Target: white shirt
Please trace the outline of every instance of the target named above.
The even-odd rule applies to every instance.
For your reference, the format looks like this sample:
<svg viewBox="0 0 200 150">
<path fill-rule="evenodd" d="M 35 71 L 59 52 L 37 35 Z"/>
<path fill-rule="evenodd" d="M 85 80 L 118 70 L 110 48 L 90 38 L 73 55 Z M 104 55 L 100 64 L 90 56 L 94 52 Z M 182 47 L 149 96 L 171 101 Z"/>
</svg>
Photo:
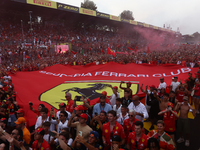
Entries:
<svg viewBox="0 0 200 150">
<path fill-rule="evenodd" d="M 50 141 L 54 138 L 52 137 L 53 136 L 49 137 L 50 135 L 49 134 L 45 134 L 43 137 L 44 141 L 45 139 L 50 145 Z"/>
<path fill-rule="evenodd" d="M 67 120 L 69 120 L 70 116 L 71 118 L 71 113 L 65 110 L 68 114 Z M 59 110 L 56 114 L 57 118 L 59 118 L 60 111 Z"/>
<path fill-rule="evenodd" d="M 167 85 L 164 81 L 163 83 L 160 83 L 158 87 L 158 89 L 165 88 L 166 90 Z"/>
<path fill-rule="evenodd" d="M 173 90 L 175 93 L 175 89 L 179 86 L 178 85 L 181 83 L 177 81 L 177 82 L 172 81 L 171 84 L 172 88 L 172 92 Z"/>
<path fill-rule="evenodd" d="M 8 82 L 8 80 L 11 80 L 11 76 L 5 76 L 3 77 L 5 80 L 5 82 Z"/>
<path fill-rule="evenodd" d="M 62 129 L 64 128 L 68 128 L 67 123 L 68 125 L 68 120 L 67 120 L 63 123 L 62 124 L 61 120 L 57 126 L 57 133 L 61 133 Z M 53 124 L 57 124 L 57 121 L 52 119 L 51 120 L 52 125 Z"/>
<path fill-rule="evenodd" d="M 120 106 L 117 110 L 116 105 L 116 103 L 113 107 L 113 110 L 116 111 L 117 114 L 120 114 L 121 112 L 121 107 L 123 105 L 120 105 Z"/>
<path fill-rule="evenodd" d="M 35 130 L 36 129 L 42 124 L 42 116 L 39 116 L 37 119 L 35 126 Z M 50 126 L 50 131 L 54 131 L 55 130 L 55 126 L 56 125 L 52 124 Z M 49 117 L 47 117 L 47 119 L 43 122 L 49 121 Z"/>
<path fill-rule="evenodd" d="M 127 113 L 123 118 L 122 113 L 120 113 L 119 118 L 118 117 L 117 122 L 123 126 L 124 120 L 129 118 L 128 113 Z"/>
<path fill-rule="evenodd" d="M 128 107 L 130 111 L 132 109 L 134 109 L 136 112 L 141 113 L 142 113 L 144 117 L 140 116 L 141 115 L 136 115 L 135 118 L 141 120 L 143 123 L 144 119 L 147 119 L 149 117 L 145 106 L 143 106 L 145 105 L 140 102 L 139 105 L 136 106 L 132 103 L 134 102 L 131 102 Z"/>
<path fill-rule="evenodd" d="M 111 106 L 114 106 L 116 103 L 116 99 L 119 98 L 120 98 L 120 96 L 118 92 L 117 93 L 117 98 L 116 96 L 113 92 L 112 96 L 110 98 Z"/>
</svg>

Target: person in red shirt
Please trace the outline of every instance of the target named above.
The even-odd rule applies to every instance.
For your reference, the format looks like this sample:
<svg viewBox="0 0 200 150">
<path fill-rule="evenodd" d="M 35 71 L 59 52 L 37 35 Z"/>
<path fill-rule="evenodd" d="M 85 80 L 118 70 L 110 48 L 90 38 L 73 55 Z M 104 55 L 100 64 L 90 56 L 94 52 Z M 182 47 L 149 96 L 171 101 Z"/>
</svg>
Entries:
<svg viewBox="0 0 200 150">
<path fill-rule="evenodd" d="M 43 128 L 39 128 L 36 130 L 35 139 L 35 140 L 32 145 L 32 149 L 35 150 L 50 150 L 50 147 L 47 141 L 43 139 L 43 137 L 45 133 L 44 129 Z"/>
<path fill-rule="evenodd" d="M 28 120 L 25 116 L 25 113 L 23 109 L 21 107 L 20 110 L 19 108 L 17 112 L 16 110 L 17 116 L 17 118 L 22 117 L 24 117 L 26 121 L 25 124 L 26 128 L 29 129 L 29 124 Z"/>
<path fill-rule="evenodd" d="M 169 134 L 174 142 L 175 143 L 174 137 L 175 131 L 175 120 L 179 117 L 176 111 L 173 111 L 173 105 L 170 101 L 168 104 L 168 108 L 167 108 L 164 110 L 158 113 L 158 115 L 162 115 L 163 116 L 163 120 L 165 124 L 165 132 Z"/>
<path fill-rule="evenodd" d="M 108 120 L 109 122 L 103 125 L 102 134 L 102 138 L 104 146 L 104 150 L 107 150 L 110 146 L 111 148 L 112 137 L 115 135 L 119 135 L 122 140 L 120 144 L 121 145 L 123 145 L 125 142 L 125 136 L 123 128 L 116 120 L 117 119 L 116 115 L 116 111 L 112 110 L 111 110 L 109 111 L 108 112 Z"/>
<path fill-rule="evenodd" d="M 31 102 L 29 102 L 29 106 L 30 110 L 31 110 L 38 115 L 35 117 L 37 118 L 42 115 L 40 113 L 42 109 L 43 108 L 46 106 L 43 104 L 39 104 L 38 109 L 39 110 L 37 110 L 32 107 L 33 105 L 33 103 Z"/>
<path fill-rule="evenodd" d="M 200 82 L 198 79 L 195 83 L 195 85 L 193 89 L 194 89 L 194 93 L 193 98 L 195 109 L 196 113 L 199 114 L 200 112 L 199 113 L 199 108 L 200 94 Z"/>
<path fill-rule="evenodd" d="M 102 95 L 106 96 L 106 101 L 104 102 L 111 105 L 111 103 L 108 97 L 107 98 L 107 93 L 108 92 L 104 91 L 103 90 Z M 100 96 L 99 99 L 95 102 L 97 103 L 95 104 L 100 103 Z"/>
<path fill-rule="evenodd" d="M 135 131 L 135 122 L 138 121 L 139 121 L 139 120 L 135 118 L 136 112 L 132 109 L 133 110 L 129 110 L 129 115 L 128 113 L 129 118 L 124 120 L 124 122 L 123 126 L 126 138 L 126 144 L 128 142 L 128 138 L 129 134 L 130 133 L 134 131 Z"/>
<path fill-rule="evenodd" d="M 66 110 L 71 113 L 73 112 L 74 108 L 74 103 L 72 99 L 71 98 L 71 93 L 67 92 L 65 96 L 65 97 L 67 101 L 68 102 L 66 106 Z"/>
<path fill-rule="evenodd" d="M 151 138 L 151 137 L 155 138 L 159 141 L 159 145 L 161 149 L 166 150 L 174 150 L 175 148 L 174 142 L 173 141 L 169 135 L 165 132 L 164 133 L 165 124 L 163 120 L 158 120 L 157 123 L 157 130 L 153 130 L 148 133 L 148 137 Z"/>
<path fill-rule="evenodd" d="M 180 85 L 176 88 L 175 93 L 176 91 L 176 98 L 178 101 L 179 102 L 183 102 L 183 97 L 189 94 L 188 93 L 188 92 L 186 88 L 184 88 L 182 84 L 178 84 Z"/>
<path fill-rule="evenodd" d="M 143 133 L 143 122 L 139 121 L 136 121 L 135 124 L 135 131 L 130 133 L 128 137 L 127 148 L 127 149 L 132 150 L 143 150 L 147 148 L 147 146 L 148 136 Z"/>
</svg>

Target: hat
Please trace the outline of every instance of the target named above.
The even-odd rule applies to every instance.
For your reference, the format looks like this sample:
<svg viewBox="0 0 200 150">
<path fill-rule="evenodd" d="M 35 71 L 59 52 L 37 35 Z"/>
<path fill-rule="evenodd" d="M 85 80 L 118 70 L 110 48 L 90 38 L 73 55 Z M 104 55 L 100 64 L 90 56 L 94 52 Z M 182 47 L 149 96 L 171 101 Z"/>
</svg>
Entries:
<svg viewBox="0 0 200 150">
<path fill-rule="evenodd" d="M 90 99 L 89 98 L 85 99 L 90 103 Z"/>
<path fill-rule="evenodd" d="M 18 124 L 22 124 L 26 122 L 26 121 L 24 117 L 19 117 L 15 123 Z"/>
<path fill-rule="evenodd" d="M 178 77 L 176 76 L 173 77 L 178 79 Z"/>
<path fill-rule="evenodd" d="M 156 86 L 155 85 L 151 85 L 150 88 L 154 88 L 155 90 Z"/>
<path fill-rule="evenodd" d="M 184 96 L 183 99 L 184 100 L 188 100 L 188 96 Z"/>
<path fill-rule="evenodd" d="M 7 105 L 5 104 L 3 104 L 2 103 L 1 108 L 3 108 L 7 109 Z"/>
<path fill-rule="evenodd" d="M 23 113 L 24 115 L 24 110 L 20 108 L 21 109 L 17 109 L 19 110 L 15 112 L 19 113 Z"/>
<path fill-rule="evenodd" d="M 83 113 L 79 116 L 82 118 L 87 120 L 88 118 L 88 116 L 84 113 Z"/>
<path fill-rule="evenodd" d="M 66 105 L 63 101 L 63 103 L 60 103 L 59 106 L 62 107 L 66 107 Z"/>
<path fill-rule="evenodd" d="M 91 135 L 97 139 L 99 138 L 99 135 L 97 131 L 91 131 L 90 134 Z"/>
<path fill-rule="evenodd" d="M 128 84 L 133 84 L 130 82 L 130 81 L 126 83 Z"/>
<path fill-rule="evenodd" d="M 169 102 L 168 105 L 169 106 L 173 108 L 173 103 Z"/>
<path fill-rule="evenodd" d="M 75 110 L 85 110 L 83 106 L 81 105 L 77 105 L 79 106 L 75 107 Z"/>
<path fill-rule="evenodd" d="M 103 91 L 102 94 L 106 96 L 107 96 L 107 92 L 105 91 Z"/>
<path fill-rule="evenodd" d="M 45 134 L 45 132 L 43 128 L 37 128 L 36 133 L 43 135 Z"/>
<path fill-rule="evenodd" d="M 0 122 L 3 122 L 5 125 L 7 122 L 6 118 L 2 118 L 1 117 Z"/>
<path fill-rule="evenodd" d="M 184 80 L 187 82 L 188 82 L 191 80 L 189 79 Z"/>
<path fill-rule="evenodd" d="M 118 90 L 118 87 L 116 86 L 112 87 L 117 90 Z"/>
<path fill-rule="evenodd" d="M 120 136 L 116 135 L 115 134 L 112 138 L 112 142 L 113 141 L 121 142 L 121 140 Z"/>
</svg>

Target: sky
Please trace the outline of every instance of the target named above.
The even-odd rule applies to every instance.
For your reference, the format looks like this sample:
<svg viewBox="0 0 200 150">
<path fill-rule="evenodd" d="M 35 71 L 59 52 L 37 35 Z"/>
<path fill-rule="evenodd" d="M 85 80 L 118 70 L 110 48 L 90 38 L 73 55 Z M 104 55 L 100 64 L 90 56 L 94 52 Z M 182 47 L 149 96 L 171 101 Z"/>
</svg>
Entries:
<svg viewBox="0 0 200 150">
<path fill-rule="evenodd" d="M 156 26 L 161 27 L 165 24 L 165 27 L 170 25 L 173 31 L 177 31 L 177 27 L 183 35 L 188 34 L 190 35 L 196 32 L 200 32 L 200 20 L 199 18 L 200 14 L 200 10 L 199 8 L 200 4 L 200 0 L 93 0 L 97 7 L 97 10 L 101 12 L 106 13 L 117 16 L 124 10 L 129 10 L 133 12 L 133 16 L 135 19 L 135 21 L 137 21 L 149 24 Z M 84 0 L 51 0 L 79 7 Z"/>
</svg>

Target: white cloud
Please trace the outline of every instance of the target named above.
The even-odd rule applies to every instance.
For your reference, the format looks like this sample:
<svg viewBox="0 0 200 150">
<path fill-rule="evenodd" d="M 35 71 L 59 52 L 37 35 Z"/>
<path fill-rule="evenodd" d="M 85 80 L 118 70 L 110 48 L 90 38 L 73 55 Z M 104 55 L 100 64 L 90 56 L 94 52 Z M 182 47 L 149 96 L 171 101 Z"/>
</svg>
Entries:
<svg viewBox="0 0 200 150">
<path fill-rule="evenodd" d="M 133 12 L 134 17 L 136 21 L 144 22 L 148 24 L 151 24 L 156 26 L 163 27 L 163 24 L 167 24 L 171 26 L 172 30 L 176 31 L 178 26 L 179 27 L 182 34 L 191 34 L 195 32 L 200 32 L 200 27 L 199 29 L 200 23 L 199 19 L 200 9 L 199 10 L 200 1 L 198 0 L 145 0 L 93 0 L 94 2 L 97 6 L 98 11 L 118 16 L 123 10 L 129 10 Z M 80 7 L 81 2 L 85 1 L 83 0 L 52 0 L 58 2 L 65 3 L 71 5 Z"/>
</svg>

